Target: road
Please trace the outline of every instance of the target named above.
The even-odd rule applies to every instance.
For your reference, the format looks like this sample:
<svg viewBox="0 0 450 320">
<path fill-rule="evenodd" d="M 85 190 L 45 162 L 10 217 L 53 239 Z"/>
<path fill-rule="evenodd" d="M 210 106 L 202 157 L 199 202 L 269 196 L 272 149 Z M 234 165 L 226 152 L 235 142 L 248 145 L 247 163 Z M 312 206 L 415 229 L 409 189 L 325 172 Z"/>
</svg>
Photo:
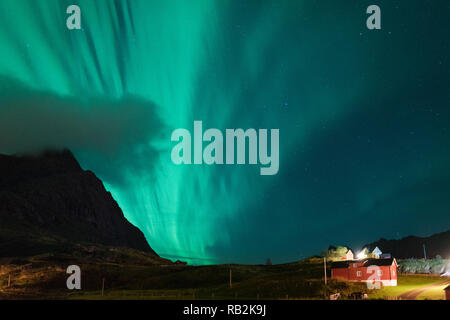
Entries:
<svg viewBox="0 0 450 320">
<path fill-rule="evenodd" d="M 436 287 L 442 286 L 450 284 L 450 281 L 446 281 L 448 282 L 437 283 L 433 284 L 423 287 L 406 292 L 399 296 L 400 299 L 405 300 L 414 300 L 421 294 L 427 291 Z"/>
</svg>

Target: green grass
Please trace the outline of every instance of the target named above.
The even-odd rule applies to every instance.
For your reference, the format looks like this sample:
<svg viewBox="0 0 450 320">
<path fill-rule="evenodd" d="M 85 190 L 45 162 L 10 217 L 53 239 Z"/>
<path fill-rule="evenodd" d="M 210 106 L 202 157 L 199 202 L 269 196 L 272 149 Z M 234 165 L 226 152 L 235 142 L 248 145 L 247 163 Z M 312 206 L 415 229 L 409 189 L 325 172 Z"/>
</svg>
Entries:
<svg viewBox="0 0 450 320">
<path fill-rule="evenodd" d="M 64 269 L 68 262 L 50 263 L 50 257 L 40 257 L 32 259 L 31 267 L 11 266 L 0 275 L 0 297 L 40 299 L 44 298 L 71 299 L 327 299 L 331 293 L 340 292 L 343 299 L 355 292 L 363 292 L 367 290 L 366 286 L 360 283 L 350 283 L 332 280 L 325 287 L 323 279 L 323 263 L 321 258 L 311 258 L 293 263 L 269 266 L 261 265 L 223 265 L 201 266 L 147 265 L 140 264 L 140 257 L 134 259 L 139 264 L 123 263 L 108 263 L 95 261 L 86 261 L 79 264 L 82 270 L 82 291 L 73 292 L 65 289 L 66 274 Z M 5 288 L 7 274 L 12 274 L 12 287 Z M 103 297 L 101 293 L 101 286 L 103 277 L 105 281 L 105 289 Z M 229 274 L 232 269 L 232 288 L 229 284 Z"/>
<path fill-rule="evenodd" d="M 445 295 L 444 288 L 448 286 L 449 284 L 450 283 L 446 283 L 432 288 L 423 293 L 419 294 L 419 296 L 415 299 L 420 300 L 443 300 L 445 299 Z"/>
<path fill-rule="evenodd" d="M 413 274 L 409 275 L 399 274 L 398 277 L 397 286 L 393 287 L 385 287 L 379 290 L 374 290 L 369 293 L 369 298 L 374 299 L 392 299 L 412 290 L 423 288 L 430 285 L 434 284 L 443 283 L 449 279 L 447 278 L 440 277 L 436 275 L 419 275 Z M 443 299 L 443 287 L 441 290 L 442 294 L 441 296 L 438 289 L 433 289 L 433 291 L 430 295 L 427 291 L 422 294 L 418 296 L 418 299 L 437 299 Z"/>
<path fill-rule="evenodd" d="M 177 266 L 133 250 L 101 248 L 82 248 L 76 259 L 82 270 L 82 291 L 68 291 L 65 286 L 67 275 L 65 271 L 67 266 L 73 263 L 73 254 L 41 255 L 26 259 L 15 264 L 8 261 L 0 261 L 3 267 L 0 271 L 0 299 L 49 299 L 186 299 L 328 299 L 330 294 L 339 292 L 342 299 L 351 298 L 352 293 L 368 293 L 370 299 L 391 299 L 412 290 L 418 289 L 434 284 L 440 284 L 449 279 L 430 275 L 399 275 L 397 287 L 385 287 L 380 290 L 369 290 L 365 284 L 332 280 L 325 287 L 323 279 L 323 259 L 314 257 L 293 263 L 269 266 L 261 265 L 221 265 L 199 266 Z M 416 299 L 443 299 L 443 284 L 418 295 Z M 101 294 L 102 279 L 105 279 L 104 295 Z M 230 268 L 232 272 L 232 288 L 229 284 Z M 8 275 L 11 275 L 11 286 L 7 287 Z"/>
<path fill-rule="evenodd" d="M 321 276 L 321 263 L 313 259 L 297 263 L 271 266 L 253 265 L 224 265 L 189 267 L 146 268 L 130 270 L 126 273 L 120 272 L 116 273 L 110 269 L 109 273 L 113 278 L 115 283 L 107 282 L 107 289 L 103 298 L 108 299 L 243 299 L 273 299 L 310 297 L 323 298 L 325 294 L 324 287 Z M 82 299 L 102 298 L 100 291 L 96 290 L 72 295 L 69 298 Z M 232 287 L 229 286 L 229 273 L 232 269 Z M 130 283 L 125 284 L 128 278 L 136 279 Z"/>
</svg>

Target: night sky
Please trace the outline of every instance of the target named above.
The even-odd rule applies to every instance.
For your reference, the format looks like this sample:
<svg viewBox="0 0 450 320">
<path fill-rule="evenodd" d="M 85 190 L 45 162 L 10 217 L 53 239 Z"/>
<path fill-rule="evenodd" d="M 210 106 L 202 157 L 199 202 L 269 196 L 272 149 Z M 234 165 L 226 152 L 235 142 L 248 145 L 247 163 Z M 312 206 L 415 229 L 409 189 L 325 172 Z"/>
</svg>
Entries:
<svg viewBox="0 0 450 320">
<path fill-rule="evenodd" d="M 151 246 L 162 256 L 197 263 L 264 263 L 268 257 L 275 263 L 297 260 L 324 251 L 330 244 L 357 247 L 381 238 L 398 238 L 410 235 L 424 236 L 450 229 L 450 2 L 443 0 L 366 1 L 362 0 L 203 1 L 19 0 L 2 0 L 0 4 L 0 153 L 35 152 L 47 147 L 72 149 L 84 168 L 94 171 L 104 182 L 130 221 L 143 231 Z M 174 165 L 171 161 L 171 132 L 178 127 L 192 129 L 194 120 L 202 120 L 204 128 L 280 128 L 280 167 L 277 176 L 260 176 L 259 165 Z M 66 7 L 72 4 L 81 6 L 82 30 L 67 30 L 66 25 Z M 382 30 L 366 29 L 366 8 L 373 3 L 381 7 Z"/>
</svg>

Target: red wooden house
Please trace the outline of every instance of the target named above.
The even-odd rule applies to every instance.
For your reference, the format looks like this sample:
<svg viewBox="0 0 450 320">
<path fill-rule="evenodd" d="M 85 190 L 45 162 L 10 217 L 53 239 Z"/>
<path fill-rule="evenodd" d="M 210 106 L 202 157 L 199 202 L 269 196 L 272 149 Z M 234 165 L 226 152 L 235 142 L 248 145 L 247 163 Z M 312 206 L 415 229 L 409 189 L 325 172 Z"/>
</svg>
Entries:
<svg viewBox="0 0 450 320">
<path fill-rule="evenodd" d="M 333 262 L 331 266 L 331 279 L 338 279 L 348 281 L 371 282 L 373 283 L 380 282 L 385 286 L 397 286 L 397 261 L 393 258 L 381 259 L 367 258 L 369 259 L 343 261 Z"/>
</svg>

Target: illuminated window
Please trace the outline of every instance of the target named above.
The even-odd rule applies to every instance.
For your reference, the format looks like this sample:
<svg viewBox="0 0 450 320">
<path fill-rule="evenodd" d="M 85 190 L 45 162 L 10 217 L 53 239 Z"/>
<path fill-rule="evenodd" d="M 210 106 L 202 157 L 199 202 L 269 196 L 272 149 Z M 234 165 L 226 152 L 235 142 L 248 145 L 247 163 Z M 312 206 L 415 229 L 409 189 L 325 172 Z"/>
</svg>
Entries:
<svg viewBox="0 0 450 320">
<path fill-rule="evenodd" d="M 378 270 L 377 272 L 379 277 L 380 276 L 382 275 L 382 270 Z"/>
<path fill-rule="evenodd" d="M 360 277 L 361 277 L 361 271 L 357 271 L 357 276 Z"/>
</svg>

